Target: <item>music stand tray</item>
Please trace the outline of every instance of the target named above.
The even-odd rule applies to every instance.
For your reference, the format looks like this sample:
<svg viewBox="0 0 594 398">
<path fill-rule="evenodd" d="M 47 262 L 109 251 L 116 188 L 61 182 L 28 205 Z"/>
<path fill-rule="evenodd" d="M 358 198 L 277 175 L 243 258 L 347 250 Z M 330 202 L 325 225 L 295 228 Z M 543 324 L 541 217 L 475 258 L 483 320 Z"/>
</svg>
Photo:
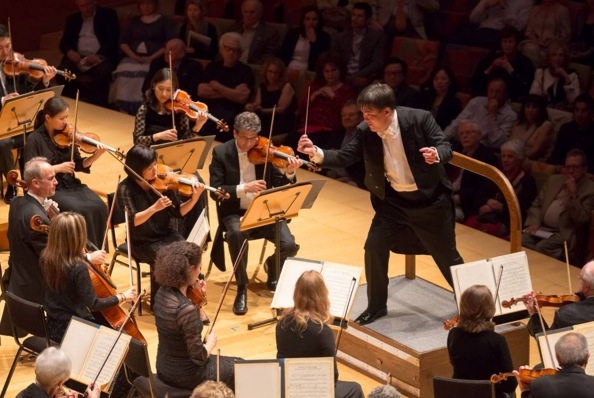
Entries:
<svg viewBox="0 0 594 398">
<path fill-rule="evenodd" d="M 33 129 L 35 118 L 37 114 L 47 100 L 55 96 L 60 96 L 64 85 L 50 87 L 18 96 L 7 100 L 0 111 L 0 139 L 4 139 L 9 138 Z"/>
<path fill-rule="evenodd" d="M 177 171 L 178 170 L 185 174 L 191 174 L 195 173 L 197 169 L 202 169 L 204 165 L 207 156 L 214 141 L 215 135 L 196 137 L 190 139 L 150 146 L 157 151 L 157 157 L 159 162 L 167 165 Z"/>
</svg>

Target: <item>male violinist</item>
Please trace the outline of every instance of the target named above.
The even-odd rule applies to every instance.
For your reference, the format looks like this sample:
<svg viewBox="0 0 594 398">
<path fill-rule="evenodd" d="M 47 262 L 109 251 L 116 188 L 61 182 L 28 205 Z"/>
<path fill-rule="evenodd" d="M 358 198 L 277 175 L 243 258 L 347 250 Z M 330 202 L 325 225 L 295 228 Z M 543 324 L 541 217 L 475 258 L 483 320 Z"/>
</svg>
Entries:
<svg viewBox="0 0 594 398">
<path fill-rule="evenodd" d="M 257 145 L 261 124 L 259 117 L 254 112 L 242 112 L 235 117 L 233 139 L 214 148 L 210 170 L 210 185 L 224 190 L 230 194 L 230 198 L 221 202 L 217 210 L 219 222 L 224 227 L 232 261 L 235 262 L 244 240 L 264 238 L 275 243 L 276 229 L 275 224 L 260 227 L 245 231 L 240 231 L 240 221 L 252 201 L 260 192 L 272 187 L 285 185 L 295 182 L 295 170 L 301 164 L 298 159 L 290 156 L 285 172 L 269 163 L 266 168 L 264 164 L 254 165 L 248 160 L 248 152 Z M 237 315 L 247 314 L 247 251 L 235 273 L 238 287 L 232 311 Z M 299 248 L 284 219 L 279 225 L 280 231 L 280 251 L 280 268 L 287 257 L 295 256 Z M 268 274 L 267 285 L 269 290 L 275 291 L 277 280 L 275 254 L 266 259 L 265 268 Z M 212 257 L 218 267 L 224 269 L 220 259 L 224 258 L 222 242 L 213 242 Z"/>
<path fill-rule="evenodd" d="M 23 196 L 15 198 L 10 207 L 8 219 L 8 236 L 10 253 L 8 273 L 8 290 L 17 296 L 33 302 L 43 304 L 45 293 L 42 274 L 38 264 L 40 255 L 47 243 L 47 234 L 33 229 L 31 225 L 31 219 L 35 216 L 39 216 L 44 225 L 50 225 L 51 221 L 48 212 L 52 213 L 50 207 L 58 209 L 57 203 L 48 198 L 54 195 L 57 184 L 56 174 L 46 158 L 38 157 L 30 159 L 25 165 L 24 179 L 28 192 Z M 105 260 L 105 251 L 99 250 L 86 255 L 86 259 L 94 264 L 99 265 L 103 264 Z M 0 325 L 0 334 L 12 335 L 5 310 Z"/>
<path fill-rule="evenodd" d="M 44 88 L 49 86 L 50 80 L 56 75 L 57 71 L 55 67 L 49 66 L 44 66 L 44 75 L 40 82 L 25 75 L 9 76 L 5 74 L 4 69 L 5 62 L 12 60 L 13 52 L 11 44 L 11 38 L 8 30 L 5 26 L 0 24 L 0 63 L 3 67 L 0 70 L 0 111 L 7 100 L 17 97 L 22 94 Z M 0 172 L 6 176 L 9 171 L 15 168 L 15 164 L 12 152 L 12 148 L 22 148 L 24 145 L 23 136 L 19 135 L 14 137 L 0 140 Z M 8 185 L 4 198 L 5 203 L 9 204 L 11 200 L 16 194 L 16 190 L 13 186 Z"/>
</svg>

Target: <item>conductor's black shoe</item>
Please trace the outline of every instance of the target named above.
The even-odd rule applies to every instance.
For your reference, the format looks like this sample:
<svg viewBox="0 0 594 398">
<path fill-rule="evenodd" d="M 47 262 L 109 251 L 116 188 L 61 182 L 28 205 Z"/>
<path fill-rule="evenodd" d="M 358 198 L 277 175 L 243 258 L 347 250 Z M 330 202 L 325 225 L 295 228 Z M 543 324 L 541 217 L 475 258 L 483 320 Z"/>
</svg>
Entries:
<svg viewBox="0 0 594 398">
<path fill-rule="evenodd" d="M 247 290 L 245 286 L 238 286 L 238 290 L 233 306 L 233 313 L 236 315 L 242 315 L 246 314 L 248 309 L 247 304 Z"/>
<path fill-rule="evenodd" d="M 277 281 L 275 280 L 270 280 L 266 283 L 268 290 L 272 291 L 276 291 L 277 283 Z"/>
<path fill-rule="evenodd" d="M 3 199 L 6 204 L 9 204 L 16 195 L 16 189 L 14 186 L 10 185 L 7 188 L 6 192 Z"/>
<path fill-rule="evenodd" d="M 359 325 L 364 325 L 369 324 L 382 317 L 387 315 L 387 309 L 385 308 L 377 312 L 366 310 L 362 313 L 355 319 L 355 323 Z"/>
</svg>

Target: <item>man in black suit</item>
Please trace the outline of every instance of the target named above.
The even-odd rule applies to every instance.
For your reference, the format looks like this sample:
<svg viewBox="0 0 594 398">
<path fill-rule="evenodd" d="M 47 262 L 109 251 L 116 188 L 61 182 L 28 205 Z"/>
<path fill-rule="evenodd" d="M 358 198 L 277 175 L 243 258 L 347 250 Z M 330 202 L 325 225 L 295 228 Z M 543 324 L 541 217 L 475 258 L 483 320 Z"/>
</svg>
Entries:
<svg viewBox="0 0 594 398">
<path fill-rule="evenodd" d="M 246 64 L 260 64 L 266 56 L 272 55 L 276 53 L 280 46 L 280 39 L 278 30 L 268 23 L 262 20 L 263 8 L 263 4 L 258 0 L 244 0 L 241 6 L 242 21 L 237 23 L 231 28 L 230 32 L 238 32 L 242 37 L 242 52 L 240 57 L 240 61 Z"/>
<path fill-rule="evenodd" d="M 226 240 L 229 246 L 232 261 L 235 262 L 244 240 L 264 238 L 275 243 L 276 231 L 275 224 L 244 231 L 239 231 L 240 221 L 255 196 L 260 192 L 270 188 L 289 184 L 295 181 L 295 170 L 301 164 L 296 158 L 290 157 L 285 172 L 269 164 L 264 177 L 264 164 L 256 165 L 249 162 L 247 154 L 258 142 L 261 123 L 257 115 L 252 112 L 243 112 L 236 116 L 234 123 L 234 139 L 215 147 L 210 168 L 210 185 L 225 190 L 231 197 L 221 202 L 218 209 L 218 217 L 226 231 Z M 247 251 L 236 272 L 238 290 L 232 311 L 238 316 L 247 313 Z M 279 223 L 280 233 L 280 253 L 281 267 L 287 257 L 295 256 L 299 250 L 285 220 Z M 277 281 L 275 255 L 271 255 L 266 261 L 268 276 L 267 286 L 269 290 L 275 290 Z M 215 253 L 215 247 L 222 251 L 222 246 L 213 241 L 213 259 L 222 257 Z"/>
<path fill-rule="evenodd" d="M 67 69 L 76 74 L 77 79 L 65 85 L 63 95 L 75 98 L 77 89 L 80 89 L 80 99 L 93 104 L 106 107 L 108 102 L 108 93 L 111 80 L 111 74 L 118 62 L 118 54 L 119 26 L 116 12 L 112 9 L 96 6 L 96 0 L 74 0 L 80 11 L 67 17 L 63 35 L 59 45 L 60 50 L 64 55 L 59 69 Z M 63 80 L 59 81 L 63 85 Z"/>
<path fill-rule="evenodd" d="M 567 397 L 576 398 L 588 398 L 592 397 L 594 389 L 594 376 L 584 374 L 590 355 L 588 348 L 588 342 L 583 334 L 572 332 L 563 335 L 555 345 L 555 352 L 560 369 L 557 374 L 544 376 L 534 379 L 530 384 L 524 383 L 518 378 L 522 398 L 563 398 Z"/>
<path fill-rule="evenodd" d="M 590 261 L 583 266 L 580 272 L 580 282 L 579 295 L 583 297 L 582 301 L 568 304 L 561 307 L 555 312 L 553 323 L 549 327 L 544 319 L 543 322 L 546 329 L 557 329 L 588 322 L 594 321 L 594 261 Z M 528 294 L 524 296 L 524 303 L 530 315 L 528 326 L 529 333 L 533 336 L 542 332 L 542 328 L 532 294 Z"/>
<path fill-rule="evenodd" d="M 393 90 L 387 84 L 375 83 L 365 88 L 358 97 L 357 104 L 363 113 L 364 122 L 357 127 L 358 131 L 350 143 L 340 150 L 324 151 L 314 146 L 306 135 L 301 136 L 297 150 L 310 156 L 312 160 L 328 168 L 346 167 L 361 159 L 365 162 L 365 185 L 370 191 L 372 204 L 376 212 L 365 243 L 365 270 L 367 281 L 368 308 L 354 321 L 362 325 L 370 323 L 387 314 L 388 270 L 390 251 L 406 254 L 431 254 L 447 282 L 453 285 L 449 267 L 464 262 L 456 249 L 454 211 L 451 196 L 451 185 L 443 167 L 452 157 L 451 148 L 443 133 L 429 112 L 396 106 Z"/>
</svg>

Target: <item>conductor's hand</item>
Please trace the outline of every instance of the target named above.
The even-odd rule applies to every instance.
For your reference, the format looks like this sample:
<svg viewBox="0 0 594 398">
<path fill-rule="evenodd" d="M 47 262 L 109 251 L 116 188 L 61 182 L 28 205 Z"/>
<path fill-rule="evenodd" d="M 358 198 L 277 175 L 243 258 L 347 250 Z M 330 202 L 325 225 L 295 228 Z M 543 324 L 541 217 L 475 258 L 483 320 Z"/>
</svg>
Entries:
<svg viewBox="0 0 594 398">
<path fill-rule="evenodd" d="M 162 140 L 167 141 L 177 141 L 177 130 L 175 129 L 169 129 L 160 132 L 153 135 L 153 140 L 156 141 Z"/>
<path fill-rule="evenodd" d="M 106 252 L 103 250 L 98 250 L 89 253 L 90 261 L 92 264 L 97 265 L 101 265 L 105 263 L 105 256 Z"/>
<path fill-rule="evenodd" d="M 131 302 L 136 300 L 137 299 L 137 295 L 136 288 L 134 287 L 131 288 L 122 293 L 125 297 L 125 301 L 127 302 Z"/>
<path fill-rule="evenodd" d="M 418 150 L 423 154 L 424 159 L 427 164 L 432 164 L 437 163 L 439 162 L 437 150 L 434 148 L 426 147 L 422 148 Z"/>
<path fill-rule="evenodd" d="M 316 149 L 312 142 L 305 133 L 300 138 L 298 142 L 297 149 L 301 153 L 309 155 L 310 157 L 316 155 Z"/>
<path fill-rule="evenodd" d="M 53 168 L 56 173 L 60 173 L 73 174 L 75 170 L 75 163 L 73 162 L 64 162 L 53 166 Z"/>
<path fill-rule="evenodd" d="M 266 182 L 263 180 L 256 180 L 245 184 L 244 189 L 246 193 L 258 193 L 266 189 Z"/>
<path fill-rule="evenodd" d="M 166 196 L 161 196 L 153 205 L 153 207 L 156 212 L 160 211 L 172 205 L 172 201 Z"/>
</svg>

